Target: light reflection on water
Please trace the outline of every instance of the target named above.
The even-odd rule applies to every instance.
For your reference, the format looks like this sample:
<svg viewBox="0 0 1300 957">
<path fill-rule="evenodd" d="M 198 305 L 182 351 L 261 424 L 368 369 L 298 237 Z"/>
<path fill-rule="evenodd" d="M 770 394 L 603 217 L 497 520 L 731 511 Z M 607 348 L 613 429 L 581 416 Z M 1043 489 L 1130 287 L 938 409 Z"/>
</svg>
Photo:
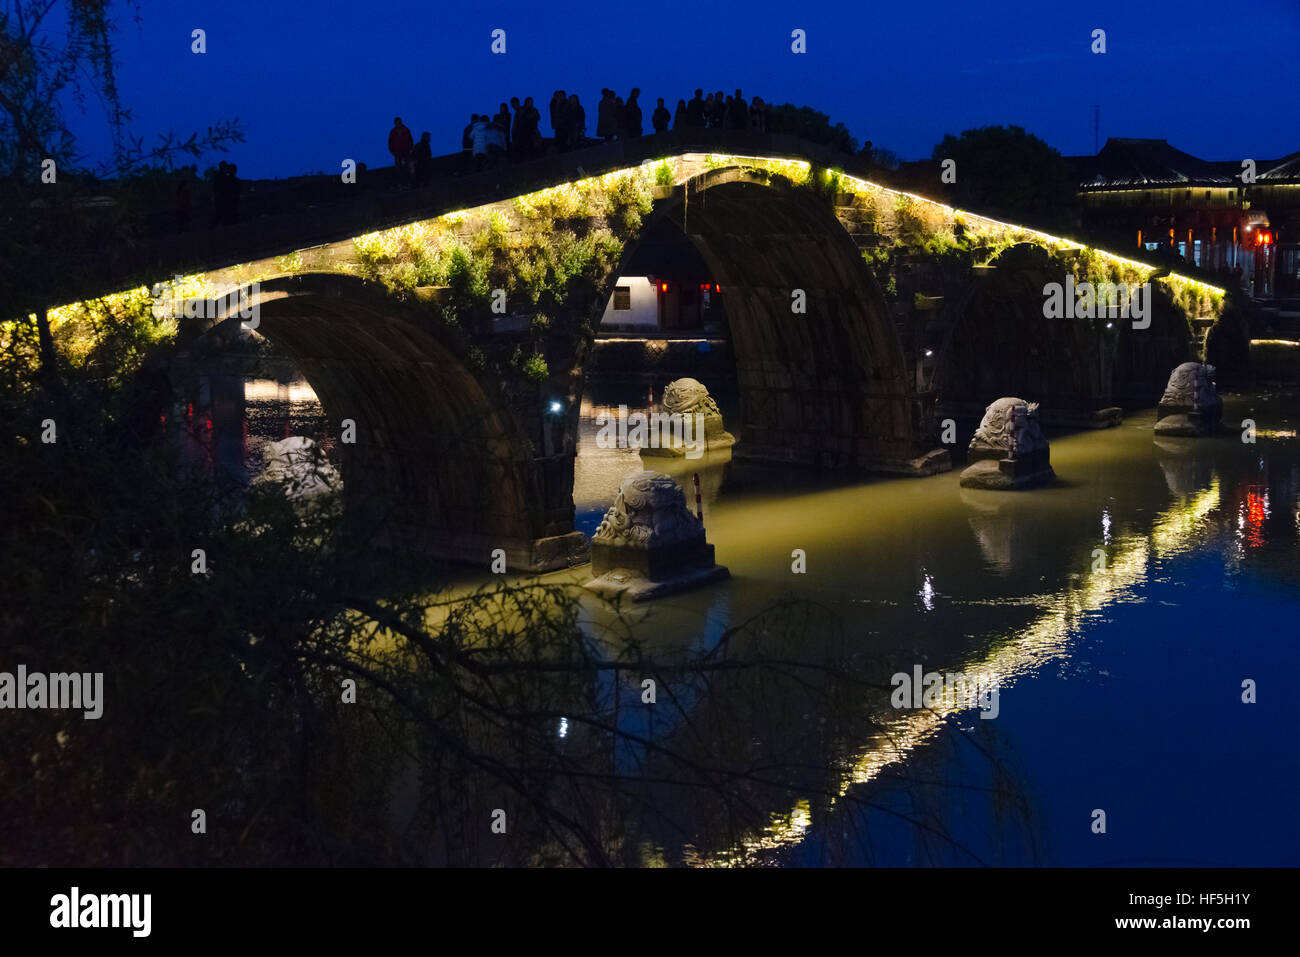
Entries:
<svg viewBox="0 0 1300 957">
<path fill-rule="evenodd" d="M 584 401 L 573 491 L 578 528 L 591 535 L 626 474 L 645 468 L 668 472 L 689 492 L 692 474 L 700 474 L 708 538 L 733 576 L 726 582 L 635 608 L 629 623 L 634 636 L 652 650 L 708 650 L 731 627 L 785 597 L 808 600 L 827 610 L 854 648 L 882 660 L 881 684 L 888 681 L 886 662 L 919 662 L 934 670 L 995 674 L 1003 691 L 1044 684 L 1054 668 L 1068 680 L 1107 683 L 1121 654 L 1128 668 L 1158 673 L 1164 665 L 1147 629 L 1124 610 L 1151 601 L 1178 605 L 1208 620 L 1220 618 L 1235 589 L 1294 587 L 1300 580 L 1300 450 L 1295 439 L 1298 403 L 1293 395 L 1229 397 L 1224 420 L 1252 417 L 1260 423 L 1256 445 L 1244 445 L 1235 429 L 1211 439 L 1152 439 L 1153 412 L 1134 414 L 1115 429 L 1051 437 L 1056 484 L 1033 492 L 995 493 L 960 488 L 957 471 L 925 479 L 848 479 L 787 469 L 743 469 L 725 452 L 694 461 L 640 456 L 633 450 L 595 448 L 595 415 L 618 403 L 614 398 Z M 927 746 L 957 734 L 958 708 L 881 713 L 877 703 L 863 702 L 875 710 L 883 731 L 846 749 L 835 798 L 816 806 L 804 796 L 771 810 L 771 821 L 732 847 L 716 848 L 705 837 L 683 841 L 676 858 L 699 865 L 724 866 L 787 861 L 835 821 L 841 798 L 888 787 L 891 769 L 926 761 Z M 623 730 L 659 741 L 681 732 L 683 719 L 640 706 L 639 683 L 603 673 L 601 693 L 620 702 L 618 721 Z M 1236 607 L 1243 630 L 1276 631 L 1294 644 L 1295 599 L 1284 629 L 1256 604 Z M 789 653 L 815 659 L 829 647 L 830 637 L 812 628 L 798 635 Z M 277 397 L 250 396 L 250 411 L 264 420 L 255 433 L 275 433 Z M 619 773 L 632 773 L 647 760 L 644 747 L 625 742 L 612 757 Z M 599 635 L 614 617 L 597 599 L 584 599 L 585 628 Z M 1265 723 L 1259 748 L 1286 749 L 1286 731 Z M 1208 656 L 1218 635 L 1196 635 L 1187 653 Z M 1188 562 L 1199 555 L 1221 563 L 1191 580 Z M 544 577 L 579 584 L 591 575 L 586 566 Z M 675 689 L 687 714 L 702 692 L 698 687 Z M 300 396 L 294 403 L 299 421 L 320 413 Z M 795 548 L 806 554 L 806 573 L 791 571 Z M 1033 717 L 1047 735 L 1055 719 L 1049 710 Z M 1132 753 L 1155 760 L 1161 746 L 1154 742 Z M 1149 705 L 1133 703 L 1125 714 L 1135 723 Z M 1041 763 L 1026 769 L 1031 776 L 1057 773 Z M 1235 792 L 1223 791 L 1220 802 L 1237 801 Z M 1078 650 L 1085 637 L 1091 649 L 1085 659 Z M 1295 788 L 1295 769 L 1281 783 Z M 1205 785 L 1189 773 L 1187 788 Z M 1248 855 L 1225 863 L 1257 863 Z"/>
<path fill-rule="evenodd" d="M 666 646 L 688 643 L 723 592 L 734 619 L 743 619 L 780 595 L 811 597 L 833 609 L 847 631 L 872 653 L 926 662 L 926 668 L 995 674 L 1004 690 L 1042 675 L 1047 664 L 1071 665 L 1061 673 L 1104 683 L 1109 662 L 1070 661 L 1081 634 L 1108 640 L 1127 655 L 1142 655 L 1142 633 L 1133 633 L 1120 609 L 1143 604 L 1151 587 L 1180 584 L 1186 557 L 1203 552 L 1221 556 L 1227 567 L 1222 582 L 1187 590 L 1185 601 L 1217 610 L 1235 574 L 1293 586 L 1300 578 L 1296 538 L 1300 517 L 1297 447 L 1289 427 L 1261 432 L 1257 446 L 1243 445 L 1234 429 L 1212 439 L 1152 441 L 1154 414 L 1137 413 L 1116 429 L 1055 437 L 1051 455 L 1060 481 L 1036 492 L 1008 494 L 960 489 L 956 473 L 920 480 L 882 480 L 829 488 L 799 473 L 738 477 L 726 462 L 717 467 L 719 487 L 706 511 L 707 534 L 733 579 L 712 589 L 678 596 L 646 612 L 637 636 Z M 838 795 L 865 788 L 940 734 L 952 734 L 954 707 L 885 713 L 883 733 L 854 751 Z M 715 866 L 773 862 L 815 830 L 815 816 L 804 798 L 786 809 L 773 809 L 771 824 L 731 848 L 714 852 L 687 847 L 687 862 Z M 1294 396 L 1229 398 L 1226 420 L 1250 414 L 1280 426 L 1295 421 Z M 601 476 L 611 500 L 622 466 L 660 468 L 657 463 L 582 446 L 585 476 Z M 791 574 L 791 550 L 807 552 L 807 574 Z M 799 639 L 808 655 L 818 654 L 820 636 L 806 633 Z M 833 817 L 834 800 L 816 813 Z M 587 488 L 587 500 L 599 502 L 598 490 Z M 1288 521 L 1272 521 L 1279 507 Z"/>
<path fill-rule="evenodd" d="M 1066 656 L 1083 616 L 1132 597 L 1132 590 L 1147 573 L 1153 556 L 1167 558 L 1198 544 L 1198 538 L 1205 531 L 1204 518 L 1220 505 L 1218 481 L 1202 494 L 1159 517 L 1149 536 L 1134 535 L 1119 544 L 1105 569 L 1089 574 L 1080 586 L 1062 594 L 1039 597 L 1048 610 L 1019 633 L 1000 637 L 987 654 L 948 666 L 969 674 L 992 675 L 1003 692 L 1054 659 Z M 867 784 L 892 765 L 905 761 L 911 752 L 924 745 L 943 728 L 947 719 L 961 709 L 942 703 L 931 709 L 896 712 L 896 717 L 884 719 L 883 734 L 856 755 L 851 771 L 840 781 L 840 798 L 852 787 Z M 797 807 L 789 814 L 773 814 L 773 824 L 761 836 L 700 863 L 721 866 L 748 866 L 766 862 L 770 852 L 801 840 L 807 828 L 781 823 L 802 820 Z"/>
</svg>

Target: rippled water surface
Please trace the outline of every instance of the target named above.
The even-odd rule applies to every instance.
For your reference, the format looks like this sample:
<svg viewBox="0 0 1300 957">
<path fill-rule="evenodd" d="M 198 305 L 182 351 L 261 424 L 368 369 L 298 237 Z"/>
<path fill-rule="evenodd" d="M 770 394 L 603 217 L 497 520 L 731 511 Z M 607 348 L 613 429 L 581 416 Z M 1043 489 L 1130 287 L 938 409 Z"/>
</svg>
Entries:
<svg viewBox="0 0 1300 957">
<path fill-rule="evenodd" d="M 955 471 L 924 479 L 844 479 L 795 470 L 742 467 L 726 452 L 689 462 L 597 447 L 595 415 L 637 397 L 594 389 L 584 404 L 574 495 L 578 528 L 591 535 L 626 474 L 648 467 L 675 475 L 693 502 L 692 477 L 699 474 L 708 539 L 732 576 L 723 583 L 637 606 L 629 619 L 634 639 L 664 653 L 712 648 L 726 631 L 784 602 L 806 609 L 781 632 L 782 653 L 807 660 L 848 653 L 876 663 L 878 692 L 848 704 L 876 714 L 881 732 L 836 742 L 836 768 L 820 799 L 793 794 L 766 809 L 772 823 L 724 850 L 699 851 L 709 834 L 666 835 L 657 851 L 667 860 L 809 864 L 1295 865 L 1300 862 L 1300 829 L 1293 812 L 1300 776 L 1293 731 L 1284 723 L 1300 658 L 1297 635 L 1300 618 L 1300 397 L 1288 392 L 1226 397 L 1224 420 L 1234 426 L 1215 438 L 1154 440 L 1154 411 L 1131 414 L 1119 428 L 1049 436 L 1056 482 L 1039 490 L 1001 493 L 961 489 Z M 997 717 L 987 721 L 970 709 L 892 710 L 886 696 L 891 674 L 913 668 L 994 676 L 999 688 Z M 789 725 L 755 734 L 753 749 L 829 716 L 775 699 L 750 703 L 777 715 L 792 707 Z M 249 405 L 255 433 L 277 433 L 285 397 L 265 396 Z M 671 722 L 655 727 L 633 706 L 620 721 L 653 739 L 682 731 Z M 596 636 L 616 619 L 592 596 L 583 600 L 587 627 Z M 592 573 L 586 566 L 544 577 L 548 581 L 583 583 Z M 293 422 L 314 422 L 319 409 L 296 397 Z M 614 755 L 620 771 L 635 772 L 641 756 Z M 1242 442 L 1241 420 L 1255 420 L 1257 440 Z M 1255 682 L 1258 703 L 1243 703 L 1243 682 Z M 1093 832 L 1097 811 L 1105 812 L 1106 833 Z M 796 549 L 804 555 L 806 572 L 792 571 Z M 465 575 L 461 587 L 480 585 L 487 576 Z M 619 695 L 634 703 L 639 690 L 629 684 Z"/>
</svg>

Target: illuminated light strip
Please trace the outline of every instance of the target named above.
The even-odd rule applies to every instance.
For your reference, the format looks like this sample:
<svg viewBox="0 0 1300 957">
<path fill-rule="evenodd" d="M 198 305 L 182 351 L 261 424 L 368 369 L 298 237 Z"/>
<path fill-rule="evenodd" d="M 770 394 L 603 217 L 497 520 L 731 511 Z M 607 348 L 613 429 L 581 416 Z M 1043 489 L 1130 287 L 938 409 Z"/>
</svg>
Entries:
<svg viewBox="0 0 1300 957">
<path fill-rule="evenodd" d="M 475 212 L 507 202 L 527 202 L 566 194 L 599 181 L 604 186 L 610 186 L 627 177 L 649 177 L 658 163 L 670 163 L 675 179 L 681 174 L 680 167 L 684 162 L 725 163 L 744 161 L 792 167 L 805 174 L 811 171 L 813 165 L 809 161 L 776 157 L 747 156 L 742 154 L 684 153 L 564 183 L 500 200 L 493 200 L 475 207 L 445 213 L 376 232 L 364 233 L 352 238 L 351 242 L 381 242 L 395 238 L 400 231 L 440 221 L 456 226 Z M 1126 265 L 1149 277 L 1157 268 L 1077 241 L 1055 236 L 1031 228 L 1003 222 L 981 214 L 964 211 L 928 198 L 876 184 L 845 173 L 840 173 L 842 180 L 867 191 L 873 190 L 908 199 L 949 213 L 989 224 L 996 228 L 1034 237 L 1047 244 L 1076 249 L 1092 248 L 1103 258 Z M 1223 296 L 1225 289 L 1171 271 L 1156 281 L 1176 281 Z M 221 269 L 249 268 L 336 244 L 325 244 L 298 248 L 284 255 L 270 257 L 238 267 L 232 266 Z M 50 314 L 80 306 L 91 299 L 59 306 Z M 130 293 L 122 292 L 99 297 L 105 300 Z M 283 270 L 276 270 L 270 276 L 280 275 Z"/>
<path fill-rule="evenodd" d="M 1001 229 L 1019 233 L 1037 238 L 1046 243 L 1060 245 L 1075 249 L 1093 248 L 1099 255 L 1149 275 L 1156 272 L 1158 268 L 1075 240 L 1056 236 L 1031 228 L 1004 222 L 985 215 L 964 210 L 915 194 L 880 185 L 846 173 L 840 173 L 842 179 L 866 190 L 874 190 L 896 196 L 902 196 L 919 203 L 945 211 L 955 217 L 972 218 Z M 717 158 L 722 161 L 750 161 L 793 165 L 806 172 L 810 171 L 812 164 L 806 161 L 750 156 L 739 154 L 682 154 L 680 158 L 688 160 L 700 157 Z M 1165 277 L 1222 294 L 1226 291 L 1217 286 L 1170 271 Z"/>
<path fill-rule="evenodd" d="M 657 342 L 712 343 L 725 344 L 726 340 L 720 339 L 698 338 L 638 337 L 618 337 L 597 335 L 595 341 L 620 343 L 633 342 L 641 343 L 650 342 Z"/>
<path fill-rule="evenodd" d="M 1049 244 L 1059 245 L 1074 249 L 1084 249 L 1091 248 L 1101 256 L 1128 266 L 1149 275 L 1157 271 L 1157 267 L 1137 261 L 1070 239 L 1056 236 L 1031 228 L 1003 222 L 981 214 L 959 209 L 919 195 L 892 189 L 844 174 L 845 178 L 865 187 L 898 196 L 904 196 L 914 201 L 947 211 L 955 217 L 972 218 L 1005 230 L 1020 233 L 1037 238 Z M 1221 293 L 1226 292 L 1219 287 L 1171 272 L 1166 277 Z"/>
<path fill-rule="evenodd" d="M 1123 598 L 1145 575 L 1152 557 L 1163 558 L 1185 549 L 1198 524 L 1222 502 L 1217 477 L 1204 492 L 1162 514 L 1148 536 L 1132 536 L 1124 540 L 1125 550 L 1102 571 L 1093 573 L 1081 589 L 1055 598 L 1055 608 L 1035 621 L 1021 636 L 1004 643 L 981 660 L 952 669 L 971 675 L 995 675 L 999 694 L 1014 683 L 1012 679 L 1028 674 L 1067 652 L 1074 626 L 1082 617 Z M 904 762 L 910 753 L 923 746 L 940 731 L 946 717 L 969 709 L 945 702 L 939 707 L 908 712 L 888 723 L 864 750 L 841 780 L 836 799 L 829 801 L 831 807 L 853 787 L 870 782 L 888 767 Z M 791 826 L 797 812 L 808 804 L 800 800 L 791 813 L 773 813 L 771 825 L 711 860 L 696 854 L 695 866 L 718 867 L 748 866 L 764 862 L 762 854 L 798 845 L 810 828 L 811 822 L 799 827 Z M 884 739 L 889 747 L 877 746 Z"/>
<path fill-rule="evenodd" d="M 1250 345 L 1277 345 L 1293 347 L 1300 346 L 1300 341 L 1281 339 L 1250 339 Z"/>
</svg>

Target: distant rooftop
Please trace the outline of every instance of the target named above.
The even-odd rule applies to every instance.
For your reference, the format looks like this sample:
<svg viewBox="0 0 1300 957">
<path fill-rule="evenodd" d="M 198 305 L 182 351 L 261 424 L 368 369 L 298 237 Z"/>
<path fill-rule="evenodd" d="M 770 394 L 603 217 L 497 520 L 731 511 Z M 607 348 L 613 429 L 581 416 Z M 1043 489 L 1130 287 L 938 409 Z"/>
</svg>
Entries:
<svg viewBox="0 0 1300 957">
<path fill-rule="evenodd" d="M 1096 156 L 1073 156 L 1066 159 L 1082 191 L 1151 187 L 1155 188 L 1241 185 L 1242 159 L 1206 161 L 1173 147 L 1164 139 L 1110 138 Z M 1300 183 L 1300 151 L 1279 159 L 1255 159 L 1257 181 L 1267 184 Z"/>
<path fill-rule="evenodd" d="M 1227 186 L 1239 181 L 1234 178 L 1234 172 L 1240 172 L 1240 162 L 1228 163 L 1208 162 L 1171 146 L 1165 139 L 1110 138 L 1098 154 L 1092 157 L 1072 157 L 1069 161 L 1078 176 L 1081 189 L 1210 185 Z"/>
<path fill-rule="evenodd" d="M 1281 159 L 1268 164 L 1260 164 L 1259 180 L 1269 181 L 1300 182 L 1300 150 Z"/>
</svg>

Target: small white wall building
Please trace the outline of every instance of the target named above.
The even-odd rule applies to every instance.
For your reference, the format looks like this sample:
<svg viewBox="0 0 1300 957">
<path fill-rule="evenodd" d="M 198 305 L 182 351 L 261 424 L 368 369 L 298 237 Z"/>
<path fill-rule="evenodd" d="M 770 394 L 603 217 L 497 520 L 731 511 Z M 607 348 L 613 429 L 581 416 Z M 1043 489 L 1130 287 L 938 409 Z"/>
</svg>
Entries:
<svg viewBox="0 0 1300 957">
<path fill-rule="evenodd" d="M 619 276 L 613 295 L 607 305 L 600 324 L 602 330 L 609 331 L 652 332 L 658 330 L 660 310 L 657 286 L 651 276 Z"/>
</svg>

